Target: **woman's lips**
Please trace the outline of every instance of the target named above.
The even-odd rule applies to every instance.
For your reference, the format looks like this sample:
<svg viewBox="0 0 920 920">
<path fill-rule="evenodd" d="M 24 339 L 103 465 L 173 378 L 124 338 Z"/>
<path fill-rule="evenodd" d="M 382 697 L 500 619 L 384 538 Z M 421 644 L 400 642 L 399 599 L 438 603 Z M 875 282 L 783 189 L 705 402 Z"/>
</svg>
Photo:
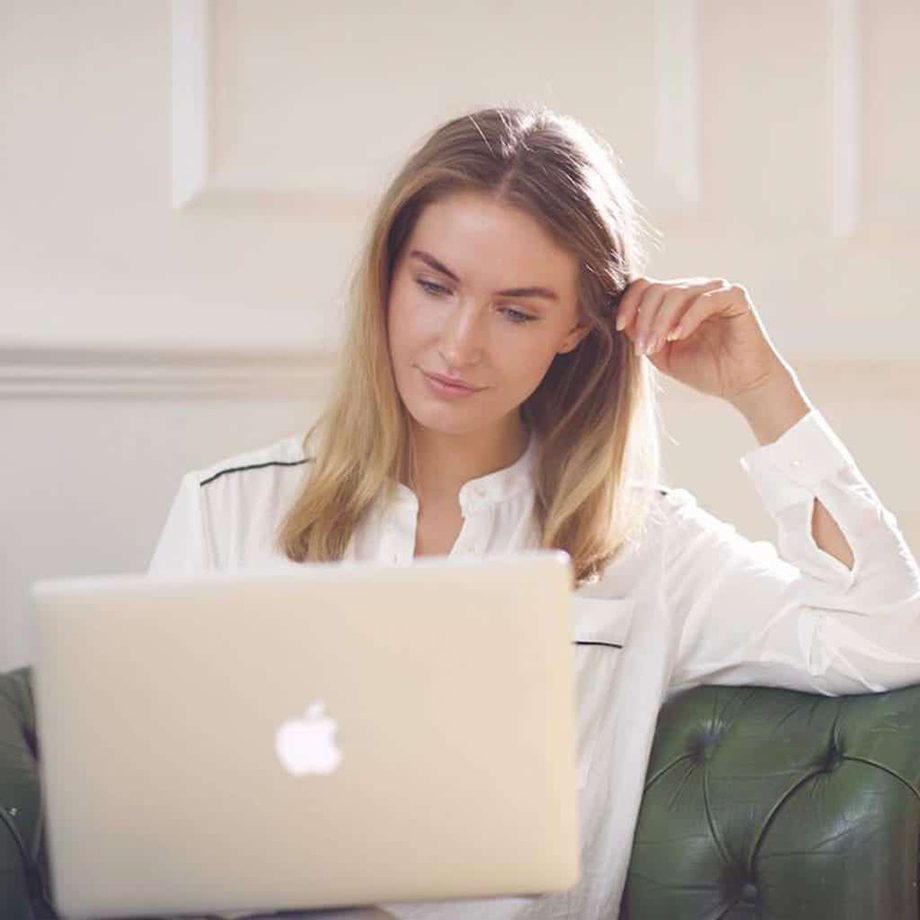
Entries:
<svg viewBox="0 0 920 920">
<path fill-rule="evenodd" d="M 473 390 L 477 389 L 477 388 L 468 383 L 455 380 L 443 375 L 438 374 L 431 372 L 425 372 L 429 376 L 446 385 Z"/>
<path fill-rule="evenodd" d="M 471 395 L 479 391 L 475 388 L 450 384 L 429 373 L 422 371 L 423 376 L 427 384 L 435 394 L 444 398 L 460 398 Z"/>
</svg>

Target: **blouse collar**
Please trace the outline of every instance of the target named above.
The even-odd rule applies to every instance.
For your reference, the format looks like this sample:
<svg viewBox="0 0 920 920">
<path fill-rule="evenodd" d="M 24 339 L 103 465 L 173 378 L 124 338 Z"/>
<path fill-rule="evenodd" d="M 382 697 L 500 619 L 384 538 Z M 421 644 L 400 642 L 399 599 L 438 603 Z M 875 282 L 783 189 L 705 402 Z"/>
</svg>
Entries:
<svg viewBox="0 0 920 920">
<path fill-rule="evenodd" d="M 532 473 L 536 454 L 537 440 L 535 433 L 531 430 L 527 446 L 523 454 L 511 465 L 465 482 L 461 487 L 458 496 L 462 512 L 501 502 L 532 487 Z M 401 504 L 417 506 L 418 500 L 414 491 L 403 483 L 397 482 L 396 501 Z"/>
</svg>

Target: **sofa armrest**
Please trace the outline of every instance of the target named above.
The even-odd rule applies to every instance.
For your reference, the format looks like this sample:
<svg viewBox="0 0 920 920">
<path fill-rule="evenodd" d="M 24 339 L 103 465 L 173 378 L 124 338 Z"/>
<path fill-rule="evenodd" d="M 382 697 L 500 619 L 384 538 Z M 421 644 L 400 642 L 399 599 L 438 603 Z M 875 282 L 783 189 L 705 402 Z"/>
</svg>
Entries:
<svg viewBox="0 0 920 920">
<path fill-rule="evenodd" d="M 920 836 L 920 685 L 877 694 L 830 697 L 770 687 L 727 687 L 710 685 L 691 688 L 667 699 L 659 714 L 622 902 L 621 917 L 635 920 L 721 917 L 742 909 L 761 918 L 808 918 L 914 920 L 918 917 L 918 840 Z"/>
<path fill-rule="evenodd" d="M 0 917 L 54 917 L 53 913 L 46 903 L 47 856 L 44 843 L 34 708 L 29 668 L 20 668 L 0 675 Z"/>
</svg>

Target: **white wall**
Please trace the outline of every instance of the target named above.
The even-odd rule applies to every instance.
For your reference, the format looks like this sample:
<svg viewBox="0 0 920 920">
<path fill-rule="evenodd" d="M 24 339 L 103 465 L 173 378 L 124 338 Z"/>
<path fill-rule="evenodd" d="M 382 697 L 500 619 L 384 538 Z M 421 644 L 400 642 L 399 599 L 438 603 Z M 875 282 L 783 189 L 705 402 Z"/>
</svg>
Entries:
<svg viewBox="0 0 920 920">
<path fill-rule="evenodd" d="M 899 520 L 915 552 L 920 548 L 920 502 L 912 478 L 920 453 L 907 434 L 918 418 L 920 316 L 909 272 L 917 241 L 920 188 L 915 181 L 917 57 L 911 53 L 920 24 L 920 8 L 906 0 L 717 3 L 670 0 L 566 4 L 512 0 L 461 4 L 180 0 L 175 3 L 7 0 L 0 5 L 0 425 L 5 449 L 0 454 L 0 669 L 32 660 L 26 588 L 36 578 L 144 569 L 182 472 L 302 429 L 318 411 L 334 356 L 347 280 L 373 199 L 408 152 L 436 123 L 469 107 L 504 102 L 543 102 L 581 118 L 612 141 L 628 180 L 664 239 L 648 268 L 653 277 L 723 276 L 747 286 L 774 341 Z M 773 528 L 737 461 L 756 442 L 734 410 L 664 380 L 668 475 L 751 536 L 773 538 Z"/>
</svg>

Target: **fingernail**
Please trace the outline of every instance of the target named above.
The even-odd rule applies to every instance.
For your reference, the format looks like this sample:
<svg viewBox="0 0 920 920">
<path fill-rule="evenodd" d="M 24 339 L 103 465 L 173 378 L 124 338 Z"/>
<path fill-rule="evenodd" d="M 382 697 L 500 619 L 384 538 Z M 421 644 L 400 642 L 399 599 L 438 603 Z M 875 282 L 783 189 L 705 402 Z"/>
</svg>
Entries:
<svg viewBox="0 0 920 920">
<path fill-rule="evenodd" d="M 625 325 L 625 321 L 623 315 L 618 315 L 616 322 L 616 330 L 621 332 Z"/>
<path fill-rule="evenodd" d="M 645 350 L 646 355 L 653 354 L 657 347 L 657 337 L 651 337 Z"/>
<path fill-rule="evenodd" d="M 636 340 L 635 344 L 636 354 L 641 355 L 645 352 L 645 339 L 643 335 L 640 335 Z"/>
</svg>

